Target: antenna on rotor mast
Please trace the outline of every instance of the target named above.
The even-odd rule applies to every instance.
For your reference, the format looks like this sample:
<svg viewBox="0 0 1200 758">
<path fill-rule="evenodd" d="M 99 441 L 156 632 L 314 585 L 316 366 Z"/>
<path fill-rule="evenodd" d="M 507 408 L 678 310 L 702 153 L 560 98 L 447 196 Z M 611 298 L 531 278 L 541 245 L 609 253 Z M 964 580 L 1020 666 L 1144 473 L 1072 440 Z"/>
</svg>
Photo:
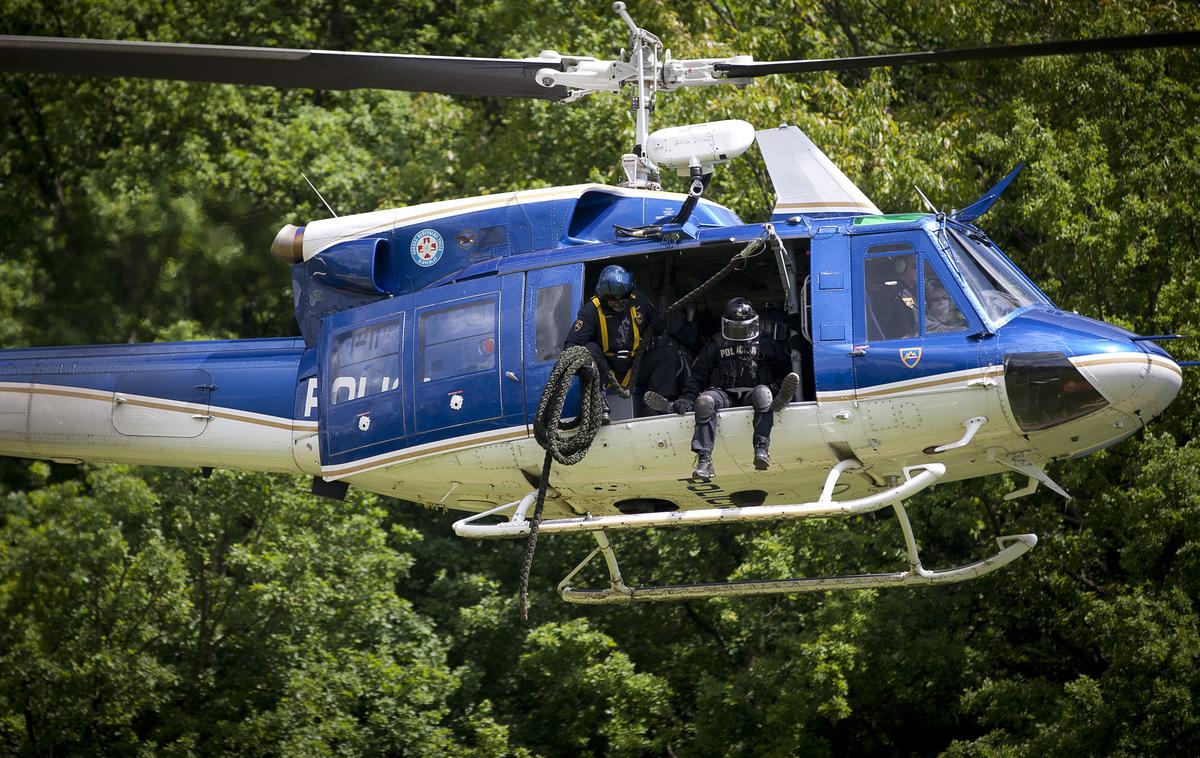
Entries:
<svg viewBox="0 0 1200 758">
<path fill-rule="evenodd" d="M 633 152 L 622 156 L 622 164 L 627 180 L 621 186 L 657 190 L 662 189 L 658 167 L 646 156 L 645 149 L 649 133 L 649 113 L 653 110 L 657 88 L 658 64 L 662 49 L 662 42 L 658 37 L 637 26 L 626 9 L 625 3 L 617 1 L 612 7 L 630 29 L 630 49 L 628 62 L 636 66 L 635 91 L 631 99 L 631 109 L 635 118 L 635 143 Z M 626 56 L 622 53 L 623 62 Z"/>
</svg>

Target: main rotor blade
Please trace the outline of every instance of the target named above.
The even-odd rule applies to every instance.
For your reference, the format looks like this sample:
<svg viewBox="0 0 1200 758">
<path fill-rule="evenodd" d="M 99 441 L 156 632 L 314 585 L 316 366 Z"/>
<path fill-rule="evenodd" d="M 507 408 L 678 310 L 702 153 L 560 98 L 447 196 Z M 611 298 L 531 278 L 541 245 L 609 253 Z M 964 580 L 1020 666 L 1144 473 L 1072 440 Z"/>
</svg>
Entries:
<svg viewBox="0 0 1200 758">
<path fill-rule="evenodd" d="M 560 62 L 366 53 L 353 53 L 312 50 L 15 36 L 0 36 L 0 70 L 105 77 L 130 77 L 333 90 L 371 88 L 464 95 L 520 97 L 559 100 L 568 96 L 566 87 L 543 87 L 534 80 L 537 70 L 545 68 L 563 69 Z"/>
<path fill-rule="evenodd" d="M 957 62 L 962 61 L 1064 55 L 1165 47 L 1200 46 L 1200 30 L 1168 33 L 1135 35 L 1084 40 L 1061 41 L 888 54 L 856 57 L 737 64 L 719 63 L 714 67 L 729 78 L 745 78 L 777 74 L 835 70 L 847 70 L 906 65 Z"/>
</svg>

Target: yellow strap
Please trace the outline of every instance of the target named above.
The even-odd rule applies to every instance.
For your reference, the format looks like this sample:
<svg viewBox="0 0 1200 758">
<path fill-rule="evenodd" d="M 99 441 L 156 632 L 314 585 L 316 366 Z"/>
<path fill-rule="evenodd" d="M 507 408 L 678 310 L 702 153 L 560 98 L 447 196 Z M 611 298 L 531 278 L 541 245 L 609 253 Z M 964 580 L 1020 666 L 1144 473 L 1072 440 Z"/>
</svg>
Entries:
<svg viewBox="0 0 1200 758">
<path fill-rule="evenodd" d="M 593 296 L 592 301 L 597 311 L 600 330 L 602 352 L 606 355 L 613 355 L 609 349 L 609 342 L 607 326 L 607 320 L 601 306 L 600 296 Z M 633 335 L 633 343 L 632 352 L 636 353 L 640 342 L 640 331 L 638 325 L 638 312 L 636 306 L 630 306 L 630 313 Z M 620 382 L 621 387 L 628 387 L 632 374 L 632 364 L 625 376 Z"/>
<path fill-rule="evenodd" d="M 601 302 L 599 296 L 593 296 L 592 301 L 597 311 L 601 337 L 601 346 L 603 354 L 609 354 L 608 343 L 609 345 L 606 319 L 604 313 L 601 307 Z"/>
<path fill-rule="evenodd" d="M 630 312 L 633 334 L 633 352 L 637 351 L 640 341 L 640 333 L 638 325 L 638 311 L 636 306 L 630 306 Z"/>
</svg>

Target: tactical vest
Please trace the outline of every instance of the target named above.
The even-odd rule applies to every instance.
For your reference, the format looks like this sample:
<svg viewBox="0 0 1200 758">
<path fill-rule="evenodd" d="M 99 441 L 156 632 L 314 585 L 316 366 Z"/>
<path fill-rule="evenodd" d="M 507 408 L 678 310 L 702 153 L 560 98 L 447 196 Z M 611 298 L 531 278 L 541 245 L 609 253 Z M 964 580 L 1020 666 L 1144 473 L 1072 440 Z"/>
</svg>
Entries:
<svg viewBox="0 0 1200 758">
<path fill-rule="evenodd" d="M 721 338 L 718 342 L 718 356 L 717 369 L 720 379 L 719 386 L 723 389 L 751 389 L 759 384 L 759 364 L 763 355 L 757 339 L 750 341 L 737 341 Z"/>
<path fill-rule="evenodd" d="M 593 296 L 592 302 L 597 312 L 599 324 L 602 351 L 606 357 L 613 357 L 614 353 L 610 348 L 607 321 L 599 296 Z M 640 331 L 638 325 L 638 313 L 637 306 L 631 305 L 629 309 L 629 317 L 632 329 L 633 344 L 631 350 L 631 355 L 636 353 L 640 342 Z M 628 387 L 632 376 L 632 364 L 620 382 L 621 387 Z"/>
</svg>

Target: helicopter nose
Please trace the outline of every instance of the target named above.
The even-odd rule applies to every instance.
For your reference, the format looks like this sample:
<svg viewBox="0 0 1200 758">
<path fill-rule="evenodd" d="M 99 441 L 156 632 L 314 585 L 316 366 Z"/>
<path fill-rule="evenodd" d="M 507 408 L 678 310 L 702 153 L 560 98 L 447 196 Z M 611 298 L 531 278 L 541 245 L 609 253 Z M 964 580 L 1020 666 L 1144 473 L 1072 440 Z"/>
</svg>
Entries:
<svg viewBox="0 0 1200 758">
<path fill-rule="evenodd" d="M 1181 367 L 1163 351 L 1152 345 L 1146 346 L 1140 342 L 1130 341 L 1106 355 L 1085 357 L 1074 360 L 1075 365 L 1109 401 L 1113 407 L 1136 417 L 1144 424 L 1164 411 L 1176 397 L 1181 389 L 1183 374 Z"/>
<path fill-rule="evenodd" d="M 1147 352 L 1148 365 L 1145 371 L 1145 379 L 1131 399 L 1134 412 L 1145 421 L 1162 413 L 1178 395 L 1182 386 L 1183 374 L 1182 368 L 1171 357 Z"/>
<path fill-rule="evenodd" d="M 1167 353 L 1150 339 L 1096 320 L 1059 311 L 1029 311 L 1002 327 L 1001 339 L 1004 350 L 1004 387 L 1011 415 L 1023 434 L 1038 432 L 1039 443 L 1047 455 L 1084 455 L 1119 441 L 1163 412 L 1179 393 L 1182 385 L 1183 370 Z"/>
</svg>

